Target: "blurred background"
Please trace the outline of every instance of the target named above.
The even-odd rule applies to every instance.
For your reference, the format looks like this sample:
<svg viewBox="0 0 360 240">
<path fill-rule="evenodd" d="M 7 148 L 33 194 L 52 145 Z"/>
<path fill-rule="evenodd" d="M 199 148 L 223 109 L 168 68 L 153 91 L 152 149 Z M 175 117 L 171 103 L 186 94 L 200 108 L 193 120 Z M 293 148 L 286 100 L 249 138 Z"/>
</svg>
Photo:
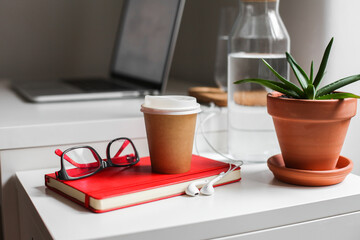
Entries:
<svg viewBox="0 0 360 240">
<path fill-rule="evenodd" d="M 44 79 L 63 77 L 89 76 L 107 76 L 123 1 L 119 0 L 80 0 L 76 1 L 64 0 L 2 0 L 0 11 L 0 78 L 31 80 L 35 78 Z M 199 0 L 197 1 L 187 1 L 184 12 L 180 31 L 174 56 L 171 72 L 171 78 L 179 78 L 189 81 L 198 81 L 206 84 L 213 84 L 213 67 L 215 59 L 215 54 L 218 14 L 218 9 L 224 4 L 231 4 L 237 9 L 237 0 Z"/>
<path fill-rule="evenodd" d="M 107 76 L 110 63 L 113 44 L 119 21 L 122 4 L 122 0 L 79 0 L 75 1 L 65 0 L 1 0 L 0 17 L 0 78 L 17 79 L 25 80 L 83 76 Z M 360 46 L 358 42 L 360 31 L 356 26 L 360 19 L 356 11 L 360 6 L 360 2 L 353 0 L 342 1 L 338 0 L 280 0 L 280 13 L 290 35 L 292 53 L 301 65 L 310 66 L 312 58 L 315 62 L 315 70 L 319 63 L 323 50 L 331 37 L 336 36 L 329 65 L 326 81 L 332 81 L 337 78 L 356 73 L 358 65 L 357 54 L 360 53 Z M 174 56 L 170 77 L 190 82 L 194 84 L 214 85 L 214 68 L 220 12 L 221 8 L 231 6 L 237 9 L 239 0 L 197 0 L 186 2 L 180 31 Z"/>
<path fill-rule="evenodd" d="M 1 0 L 0 15 L 0 78 L 26 80 L 39 79 L 43 80 L 62 77 L 107 76 L 109 68 L 114 41 L 119 21 L 122 4 L 122 0 L 79 0 L 75 1 L 67 0 Z M 359 73 L 360 69 L 359 65 L 360 46 L 359 42 L 360 32 L 358 25 L 360 18 L 358 11 L 360 7 L 360 1 L 356 0 L 343 1 L 339 0 L 280 0 L 280 14 L 289 33 L 291 41 L 291 51 L 296 60 L 309 71 L 311 59 L 314 61 L 316 71 L 324 50 L 331 37 L 335 37 L 334 43 L 324 83 L 331 82 L 339 78 Z M 170 75 L 169 85 L 175 79 L 179 79 L 191 85 L 215 86 L 214 72 L 217 38 L 219 26 L 220 9 L 226 6 L 238 7 L 238 0 L 200 0 L 192 1 L 188 0 L 185 7 Z M 360 129 L 360 121 L 358 116 L 352 122 L 343 150 L 344 155 L 354 159 L 360 154 L 355 145 Z M 344 89 L 360 95 L 360 82 Z"/>
</svg>

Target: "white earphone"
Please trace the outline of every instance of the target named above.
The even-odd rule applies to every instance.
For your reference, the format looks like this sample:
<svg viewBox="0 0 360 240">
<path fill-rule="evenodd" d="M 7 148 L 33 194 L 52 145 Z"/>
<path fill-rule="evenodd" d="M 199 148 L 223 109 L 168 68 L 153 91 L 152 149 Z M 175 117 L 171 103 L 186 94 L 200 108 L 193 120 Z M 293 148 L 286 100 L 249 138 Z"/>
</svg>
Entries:
<svg viewBox="0 0 360 240">
<path fill-rule="evenodd" d="M 206 184 L 201 188 L 200 193 L 204 195 L 208 195 L 208 196 L 213 194 L 214 193 L 214 189 L 213 185 L 225 176 L 225 172 L 220 173 L 217 177 L 216 177 Z"/>
<path fill-rule="evenodd" d="M 194 196 L 192 197 L 199 195 L 200 193 L 204 195 L 211 196 L 214 192 L 214 185 L 225 176 L 241 166 L 243 162 L 241 161 L 235 163 L 233 162 L 229 162 L 229 167 L 228 171 L 224 172 L 222 172 L 217 176 L 214 178 L 210 180 L 203 180 L 197 181 L 190 183 L 188 187 L 186 188 L 185 193 L 189 196 Z M 200 191 L 197 186 L 198 186 L 201 185 L 202 187 Z"/>
<path fill-rule="evenodd" d="M 203 185 L 209 182 L 209 180 L 203 180 L 201 181 L 197 181 L 190 183 L 188 187 L 186 189 L 185 193 L 190 196 L 196 196 L 200 194 L 200 192 L 197 186 L 202 185 Z"/>
<path fill-rule="evenodd" d="M 187 188 L 185 192 L 188 195 L 193 197 L 199 195 L 199 193 L 203 194 L 204 195 L 211 195 L 214 193 L 214 189 L 213 185 L 217 182 L 222 178 L 224 177 L 226 173 L 224 172 L 223 172 L 218 175 L 218 176 L 211 180 L 205 180 L 192 182 Z M 200 191 L 197 186 L 199 185 L 203 185 L 203 186 Z"/>
</svg>

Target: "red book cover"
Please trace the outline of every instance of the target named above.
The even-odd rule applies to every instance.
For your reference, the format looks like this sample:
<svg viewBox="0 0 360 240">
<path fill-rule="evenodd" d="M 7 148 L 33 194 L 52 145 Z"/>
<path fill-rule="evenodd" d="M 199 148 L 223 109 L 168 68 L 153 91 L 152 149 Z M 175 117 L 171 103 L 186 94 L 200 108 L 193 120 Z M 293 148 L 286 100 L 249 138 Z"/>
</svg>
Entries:
<svg viewBox="0 0 360 240">
<path fill-rule="evenodd" d="M 104 212 L 154 201 L 184 194 L 187 186 L 193 181 L 211 179 L 222 172 L 226 172 L 229 168 L 229 164 L 194 155 L 193 156 L 190 171 L 180 174 L 162 174 L 151 172 L 150 157 L 141 158 L 140 162 L 133 166 L 125 168 L 111 167 L 107 168 L 100 172 L 89 177 L 77 180 L 67 181 L 57 180 L 54 173 L 45 175 L 45 185 L 50 189 L 80 204 L 94 212 Z M 238 181 L 241 179 L 240 174 L 240 168 L 227 175 L 218 182 L 216 186 Z"/>
</svg>

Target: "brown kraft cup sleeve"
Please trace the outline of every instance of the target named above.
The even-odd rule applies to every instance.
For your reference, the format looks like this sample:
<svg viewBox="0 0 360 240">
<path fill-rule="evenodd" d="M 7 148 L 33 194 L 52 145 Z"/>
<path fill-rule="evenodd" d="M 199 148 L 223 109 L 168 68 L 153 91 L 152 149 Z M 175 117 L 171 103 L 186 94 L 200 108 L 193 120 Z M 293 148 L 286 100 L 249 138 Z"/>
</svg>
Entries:
<svg viewBox="0 0 360 240">
<path fill-rule="evenodd" d="M 153 172 L 166 173 L 182 173 L 190 170 L 194 137 L 197 114 L 181 115 L 161 115 L 144 113 L 147 136 L 151 162 Z"/>
</svg>

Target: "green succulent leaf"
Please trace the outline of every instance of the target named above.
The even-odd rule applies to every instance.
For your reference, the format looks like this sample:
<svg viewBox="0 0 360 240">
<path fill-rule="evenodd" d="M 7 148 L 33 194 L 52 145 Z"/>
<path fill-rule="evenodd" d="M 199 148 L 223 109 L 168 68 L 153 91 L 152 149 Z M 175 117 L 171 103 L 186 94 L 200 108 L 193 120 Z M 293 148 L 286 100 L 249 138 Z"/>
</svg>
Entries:
<svg viewBox="0 0 360 240">
<path fill-rule="evenodd" d="M 315 99 L 315 95 L 316 91 L 315 88 L 312 84 L 309 84 L 305 91 L 308 99 Z"/>
<path fill-rule="evenodd" d="M 270 66 L 270 65 L 266 60 L 262 59 L 262 60 L 264 63 L 272 72 L 278 79 L 290 89 L 294 91 L 298 96 L 299 97 L 305 97 L 305 95 L 301 89 L 294 84 L 287 80 L 282 76 L 274 69 Z"/>
<path fill-rule="evenodd" d="M 353 98 L 360 98 L 360 96 L 350 93 L 333 93 L 325 95 L 315 98 L 319 100 L 338 99 Z"/>
<path fill-rule="evenodd" d="M 311 62 L 310 73 L 310 81 L 313 85 L 313 61 Z"/>
<path fill-rule="evenodd" d="M 316 97 L 318 97 L 329 94 L 338 89 L 342 87 L 357 81 L 360 80 L 360 74 L 356 75 L 355 75 L 343 78 L 325 86 L 318 90 L 317 91 Z"/>
<path fill-rule="evenodd" d="M 314 80 L 314 82 L 313 84 L 315 87 L 317 89 L 324 75 L 329 56 L 333 42 L 334 38 L 332 38 L 327 46 L 322 59 L 318 72 Z"/>
<path fill-rule="evenodd" d="M 255 79 L 249 78 L 251 79 L 245 79 L 234 82 L 234 84 L 240 84 L 248 82 L 252 83 L 256 83 L 269 88 L 275 91 L 277 91 L 289 96 L 296 98 L 300 98 L 300 96 L 295 92 L 287 87 L 288 86 L 284 84 L 279 82 L 269 80 L 261 79 Z"/>
<path fill-rule="evenodd" d="M 304 71 L 295 61 L 292 56 L 288 53 L 286 53 L 287 60 L 289 63 L 296 77 L 297 78 L 300 85 L 304 91 L 305 91 L 308 85 L 308 84 L 312 84 Z"/>
</svg>

